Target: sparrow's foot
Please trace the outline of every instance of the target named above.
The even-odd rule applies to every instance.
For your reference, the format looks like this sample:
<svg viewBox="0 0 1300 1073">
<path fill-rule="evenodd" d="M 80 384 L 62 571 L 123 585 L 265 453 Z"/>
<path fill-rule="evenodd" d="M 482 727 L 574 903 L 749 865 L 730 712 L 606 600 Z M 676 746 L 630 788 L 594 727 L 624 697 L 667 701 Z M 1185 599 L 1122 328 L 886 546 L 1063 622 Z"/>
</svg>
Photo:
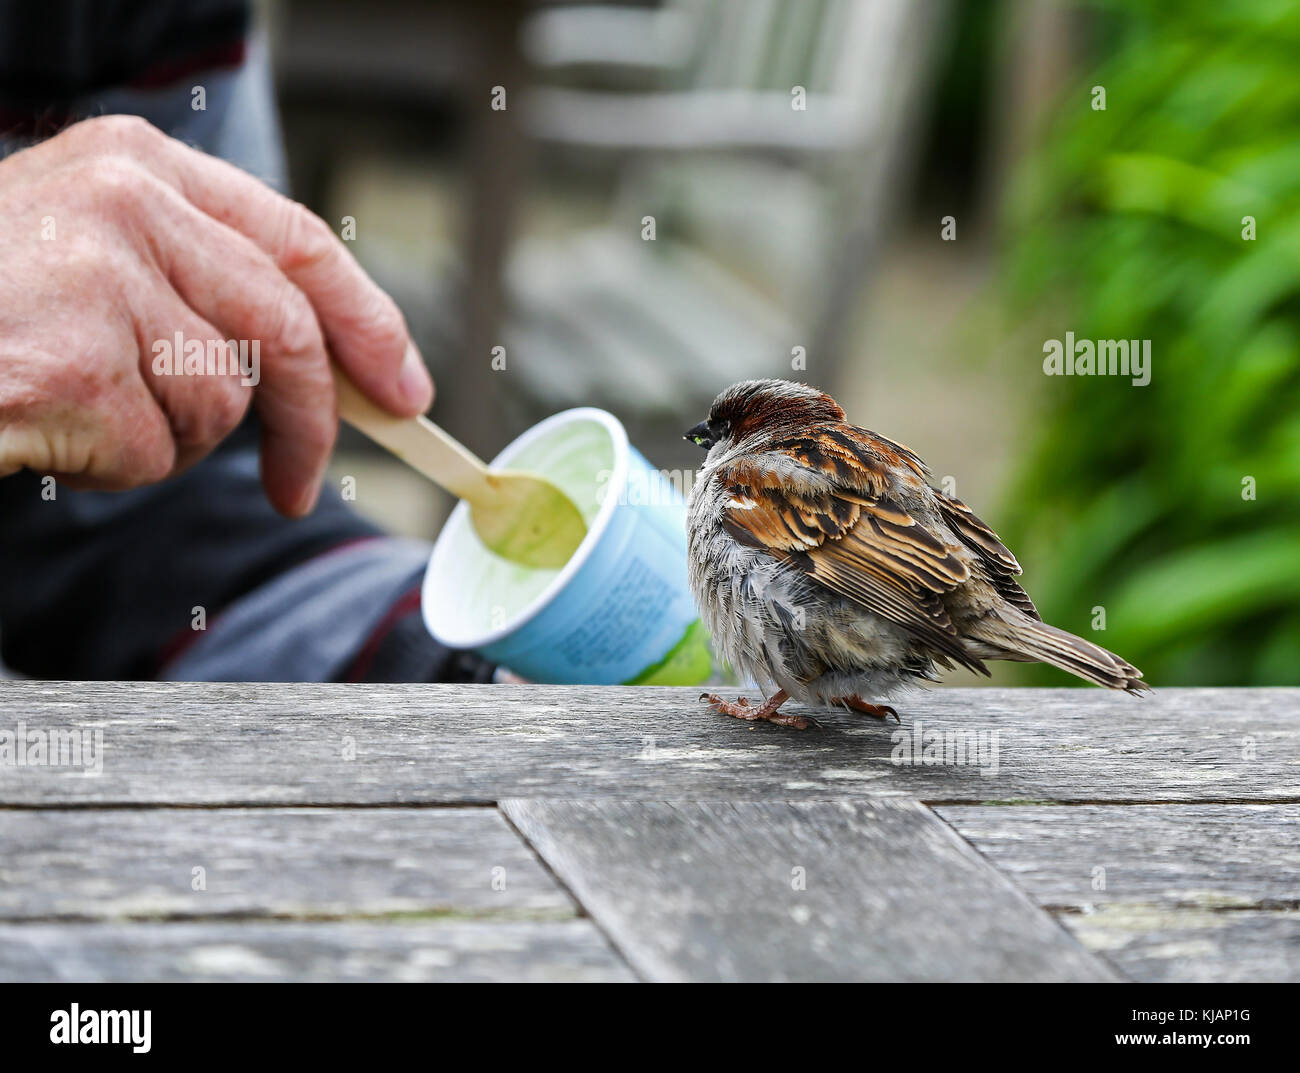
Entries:
<svg viewBox="0 0 1300 1073">
<path fill-rule="evenodd" d="M 901 726 L 901 720 L 897 712 L 892 706 L 869 703 L 856 696 L 836 699 L 835 703 L 841 703 L 853 710 L 874 716 L 886 721 L 891 715 Z"/>
<path fill-rule="evenodd" d="M 773 697 L 765 701 L 761 706 L 755 707 L 745 698 L 739 698 L 735 701 L 727 701 L 715 694 L 707 693 L 701 694 L 699 700 L 706 700 L 711 708 L 717 712 L 747 721 L 767 721 L 794 729 L 802 730 L 812 726 L 820 727 L 819 723 L 809 717 L 781 713 L 778 709 L 789 697 L 784 691 L 778 691 Z"/>
</svg>

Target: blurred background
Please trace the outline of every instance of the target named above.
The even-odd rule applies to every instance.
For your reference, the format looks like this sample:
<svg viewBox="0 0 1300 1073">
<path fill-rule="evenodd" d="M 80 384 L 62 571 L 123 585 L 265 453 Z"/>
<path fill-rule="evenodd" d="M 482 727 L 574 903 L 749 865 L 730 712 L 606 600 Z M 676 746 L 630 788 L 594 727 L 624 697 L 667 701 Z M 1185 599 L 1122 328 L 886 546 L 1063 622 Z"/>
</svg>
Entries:
<svg viewBox="0 0 1300 1073">
<path fill-rule="evenodd" d="M 609 408 L 655 465 L 686 472 L 701 459 L 680 437 L 727 383 L 753 376 L 792 376 L 830 390 L 856 422 L 909 445 L 1016 550 L 1043 617 L 1124 654 L 1155 684 L 1300 684 L 1300 11 L 1277 0 L 1064 3 L 1015 0 L 677 0 L 639 3 L 272 0 L 259 8 L 273 52 L 294 193 L 346 235 L 364 266 L 401 304 L 440 385 L 433 416 L 489 458 L 536 419 L 575 404 Z M 357 478 L 357 507 L 399 532 L 432 537 L 448 507 L 423 480 L 348 438 L 334 469 Z M 1152 381 L 1142 388 L 1123 376 L 1044 376 L 1043 344 L 1069 332 L 1081 339 L 1151 339 Z M 1004 666 L 994 681 L 1070 685 L 1051 669 Z"/>
</svg>

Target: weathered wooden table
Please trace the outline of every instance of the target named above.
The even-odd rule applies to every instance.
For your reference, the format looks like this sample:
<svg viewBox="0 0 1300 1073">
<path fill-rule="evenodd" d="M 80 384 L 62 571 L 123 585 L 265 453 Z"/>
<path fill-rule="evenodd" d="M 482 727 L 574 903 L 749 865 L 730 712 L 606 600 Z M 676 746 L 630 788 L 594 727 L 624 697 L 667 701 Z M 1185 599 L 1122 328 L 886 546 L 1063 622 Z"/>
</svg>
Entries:
<svg viewBox="0 0 1300 1073">
<path fill-rule="evenodd" d="M 389 979 L 528 980 L 1261 980 L 1300 979 L 1300 689 L 1164 690 L 1142 701 L 1097 690 L 932 690 L 905 703 L 902 727 L 833 712 L 819 733 L 745 724 L 703 711 L 695 690 L 628 688 L 0 683 L 0 978 L 27 980 Z"/>
</svg>

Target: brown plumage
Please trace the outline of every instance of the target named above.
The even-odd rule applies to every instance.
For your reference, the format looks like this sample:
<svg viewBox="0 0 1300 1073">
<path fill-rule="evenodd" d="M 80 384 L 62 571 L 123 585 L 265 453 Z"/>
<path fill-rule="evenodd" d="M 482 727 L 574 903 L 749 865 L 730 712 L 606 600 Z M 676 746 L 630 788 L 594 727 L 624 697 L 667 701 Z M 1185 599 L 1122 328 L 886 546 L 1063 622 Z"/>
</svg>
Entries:
<svg viewBox="0 0 1300 1073">
<path fill-rule="evenodd" d="M 1043 661 L 1103 686 L 1142 693 L 1141 672 L 1114 653 L 1042 622 L 1033 602 L 1017 581 L 1021 566 L 992 530 L 963 503 L 930 486 L 925 465 L 910 449 L 844 421 L 844 412 L 827 394 L 790 381 L 770 380 L 738 383 L 716 398 L 708 418 L 686 435 L 709 451 L 689 505 L 692 586 L 701 612 L 725 658 L 737 669 L 782 695 L 760 708 L 709 698 L 717 709 L 746 719 L 775 717 L 785 696 L 808 702 L 893 711 L 866 700 L 889 692 L 911 679 L 933 677 L 934 667 L 960 665 L 987 675 L 984 659 Z M 801 717 L 780 716 L 777 721 L 798 726 Z"/>
</svg>

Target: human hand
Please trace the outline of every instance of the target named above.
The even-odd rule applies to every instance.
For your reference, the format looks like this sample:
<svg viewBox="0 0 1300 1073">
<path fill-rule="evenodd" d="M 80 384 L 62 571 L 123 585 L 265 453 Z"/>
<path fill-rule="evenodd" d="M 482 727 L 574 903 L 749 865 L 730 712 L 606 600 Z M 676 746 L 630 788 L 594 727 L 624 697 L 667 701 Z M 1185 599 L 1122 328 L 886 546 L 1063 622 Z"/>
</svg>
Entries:
<svg viewBox="0 0 1300 1073">
<path fill-rule="evenodd" d="M 402 417 L 423 412 L 432 402 L 433 385 L 394 302 L 372 282 L 322 220 L 230 164 L 187 147 L 135 117 L 109 116 L 79 122 L 54 138 L 0 162 L 0 477 L 26 467 L 81 488 L 123 489 L 161 480 L 200 459 L 241 421 L 251 401 L 263 422 L 262 478 L 269 500 L 286 515 L 304 515 L 314 506 L 337 430 L 331 358 L 373 402 Z M 156 359 L 179 335 L 188 343 L 201 340 L 209 356 L 228 352 L 227 341 L 243 341 L 260 349 L 259 379 L 230 360 L 233 372 L 177 375 L 156 372 Z"/>
</svg>

